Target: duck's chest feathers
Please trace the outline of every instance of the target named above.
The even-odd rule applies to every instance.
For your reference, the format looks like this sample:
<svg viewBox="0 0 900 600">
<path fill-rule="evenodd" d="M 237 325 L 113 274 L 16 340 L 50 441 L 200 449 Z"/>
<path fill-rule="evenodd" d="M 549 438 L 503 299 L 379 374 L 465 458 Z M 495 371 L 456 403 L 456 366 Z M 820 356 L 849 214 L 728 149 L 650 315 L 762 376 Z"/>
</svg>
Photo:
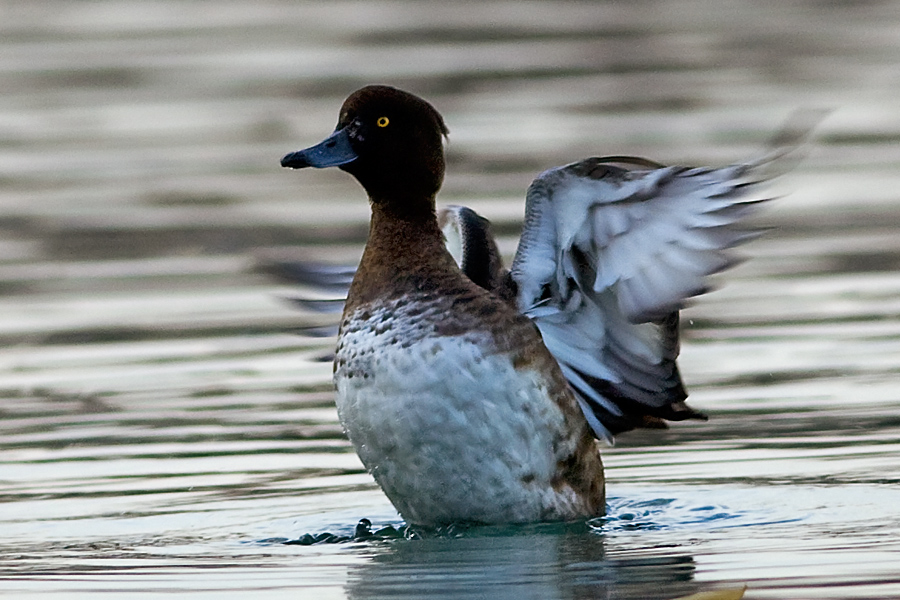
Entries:
<svg viewBox="0 0 900 600">
<path fill-rule="evenodd" d="M 510 353 L 496 350 L 487 332 L 471 331 L 440 336 L 449 316 L 435 304 L 395 301 L 363 306 L 344 316 L 335 361 L 335 380 L 340 418 L 361 459 L 404 517 L 415 523 L 444 523 L 462 520 L 490 522 L 528 521 L 544 518 L 570 499 L 557 498 L 551 484 L 560 460 L 572 453 L 577 442 L 567 428 L 563 413 L 553 400 L 552 385 L 539 370 L 522 367 Z"/>
</svg>

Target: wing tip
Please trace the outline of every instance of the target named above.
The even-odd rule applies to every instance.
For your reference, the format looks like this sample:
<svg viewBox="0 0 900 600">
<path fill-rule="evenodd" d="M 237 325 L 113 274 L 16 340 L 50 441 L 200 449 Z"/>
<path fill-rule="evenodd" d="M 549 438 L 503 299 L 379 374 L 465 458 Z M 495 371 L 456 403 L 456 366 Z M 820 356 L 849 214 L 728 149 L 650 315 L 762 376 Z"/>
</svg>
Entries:
<svg viewBox="0 0 900 600">
<path fill-rule="evenodd" d="M 763 181 L 772 179 L 792 170 L 802 158 L 801 151 L 806 148 L 816 129 L 835 109 L 825 107 L 801 107 L 791 112 L 787 118 L 766 145 L 766 150 L 758 157 L 745 163 L 746 168 L 753 170 L 764 168 L 766 172 L 762 176 Z M 788 156 L 792 156 L 791 160 L 786 160 Z"/>
</svg>

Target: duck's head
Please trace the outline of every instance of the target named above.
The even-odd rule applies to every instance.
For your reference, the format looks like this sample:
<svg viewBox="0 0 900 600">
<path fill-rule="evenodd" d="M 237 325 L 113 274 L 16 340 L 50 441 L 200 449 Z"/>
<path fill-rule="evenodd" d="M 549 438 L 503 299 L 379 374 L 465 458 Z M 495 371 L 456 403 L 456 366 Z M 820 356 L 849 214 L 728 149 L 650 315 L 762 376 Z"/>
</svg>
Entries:
<svg viewBox="0 0 900 600">
<path fill-rule="evenodd" d="M 444 165 L 442 138 L 448 131 L 440 114 L 426 101 L 410 93 L 389 86 L 373 85 L 359 89 L 348 97 L 341 108 L 337 127 L 329 137 L 315 146 L 288 154 L 281 161 L 281 166 L 297 169 L 307 167 L 322 168 L 336 166 L 354 176 L 366 190 L 374 203 L 421 203 L 426 199 L 433 210 L 433 199 L 443 181 Z"/>
</svg>

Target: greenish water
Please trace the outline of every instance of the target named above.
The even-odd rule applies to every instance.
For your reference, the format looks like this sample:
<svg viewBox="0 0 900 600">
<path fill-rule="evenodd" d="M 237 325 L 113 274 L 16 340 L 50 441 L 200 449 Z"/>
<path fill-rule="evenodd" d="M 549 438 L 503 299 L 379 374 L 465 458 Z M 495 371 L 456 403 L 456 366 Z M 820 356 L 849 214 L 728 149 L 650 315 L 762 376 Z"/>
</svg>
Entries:
<svg viewBox="0 0 900 600">
<path fill-rule="evenodd" d="M 900 400 L 900 234 L 900 105 L 900 2 L 346 2 L 312 3 L 74 2 L 0 2 L 0 593 L 18 597 L 241 597 L 282 592 L 318 598 L 672 598 L 718 587 L 748 585 L 747 598 L 900 598 Z M 527 183 L 545 168 L 595 154 L 639 154 L 664 162 L 719 164 L 753 155 L 795 107 L 834 108 L 802 164 L 774 185 L 781 198 L 759 222 L 773 230 L 744 250 L 753 259 L 719 278 L 724 287 L 685 311 L 682 371 L 695 406 L 710 414 L 710 421 L 629 434 L 604 453 L 609 479 L 609 517 L 593 523 L 454 531 L 412 539 L 378 539 L 306 546 L 281 544 L 309 533 L 350 536 L 362 517 L 377 527 L 403 525 L 340 434 L 330 386 L 331 339 L 306 337 L 296 331 L 332 318 L 296 310 L 281 299 L 292 292 L 256 271 L 261 254 L 290 252 L 352 265 L 362 250 L 368 207 L 355 183 L 340 172 L 283 172 L 277 161 L 286 152 L 319 140 L 332 128 L 343 96 L 369 81 L 394 83 L 425 95 L 443 112 L 451 130 L 443 202 L 469 205 L 495 221 L 505 253 L 514 251 Z"/>
</svg>

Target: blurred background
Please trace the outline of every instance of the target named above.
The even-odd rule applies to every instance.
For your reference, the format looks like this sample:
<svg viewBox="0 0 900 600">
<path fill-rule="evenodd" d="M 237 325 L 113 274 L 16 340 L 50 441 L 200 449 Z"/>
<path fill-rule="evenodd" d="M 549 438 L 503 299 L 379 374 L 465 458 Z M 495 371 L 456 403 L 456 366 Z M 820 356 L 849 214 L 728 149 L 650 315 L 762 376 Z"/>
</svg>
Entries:
<svg viewBox="0 0 900 600">
<path fill-rule="evenodd" d="M 257 2 L 0 0 L 0 496 L 0 590 L 42 595 L 177 589 L 200 595 L 315 586 L 324 597 L 372 597 L 409 584 L 408 571 L 453 578 L 439 543 L 425 567 L 408 548 L 331 546 L 302 553 L 271 541 L 324 531 L 351 532 L 358 518 L 400 524 L 344 439 L 334 411 L 330 383 L 332 340 L 299 335 L 300 328 L 334 321 L 281 301 L 292 291 L 258 272 L 259 257 L 287 252 L 352 265 L 361 253 L 369 214 L 363 191 L 338 170 L 291 172 L 278 167 L 282 154 L 318 142 L 333 129 L 343 98 L 367 83 L 389 83 L 422 95 L 442 112 L 450 129 L 447 178 L 439 202 L 469 205 L 493 220 L 507 255 L 515 249 L 527 184 L 544 169 L 592 155 L 631 154 L 673 164 L 724 164 L 754 156 L 797 108 L 830 108 L 802 162 L 773 186 L 780 199 L 760 221 L 771 233 L 745 250 L 752 260 L 720 278 L 725 287 L 686 311 L 682 371 L 695 405 L 713 416 L 709 424 L 680 424 L 666 432 L 637 432 L 608 451 L 612 520 L 579 553 L 522 554 L 516 581 L 542 596 L 672 597 L 701 583 L 751 582 L 749 597 L 802 597 L 802 586 L 824 597 L 886 597 L 899 592 L 894 568 L 900 524 L 894 510 L 900 471 L 900 398 L 894 384 L 900 362 L 900 234 L 900 1 L 729 0 L 533 1 L 403 1 Z M 576 563 L 636 557 L 675 565 L 662 586 L 643 571 L 579 570 L 578 590 L 564 583 Z M 456 582 L 456 591 L 501 593 L 513 570 Z M 468 558 L 480 566 L 497 549 L 477 547 Z M 213 585 L 204 573 L 204 564 L 223 569 Z M 667 551 L 693 539 L 688 556 Z M 726 522 L 742 528 L 732 537 L 719 527 Z"/>
</svg>

